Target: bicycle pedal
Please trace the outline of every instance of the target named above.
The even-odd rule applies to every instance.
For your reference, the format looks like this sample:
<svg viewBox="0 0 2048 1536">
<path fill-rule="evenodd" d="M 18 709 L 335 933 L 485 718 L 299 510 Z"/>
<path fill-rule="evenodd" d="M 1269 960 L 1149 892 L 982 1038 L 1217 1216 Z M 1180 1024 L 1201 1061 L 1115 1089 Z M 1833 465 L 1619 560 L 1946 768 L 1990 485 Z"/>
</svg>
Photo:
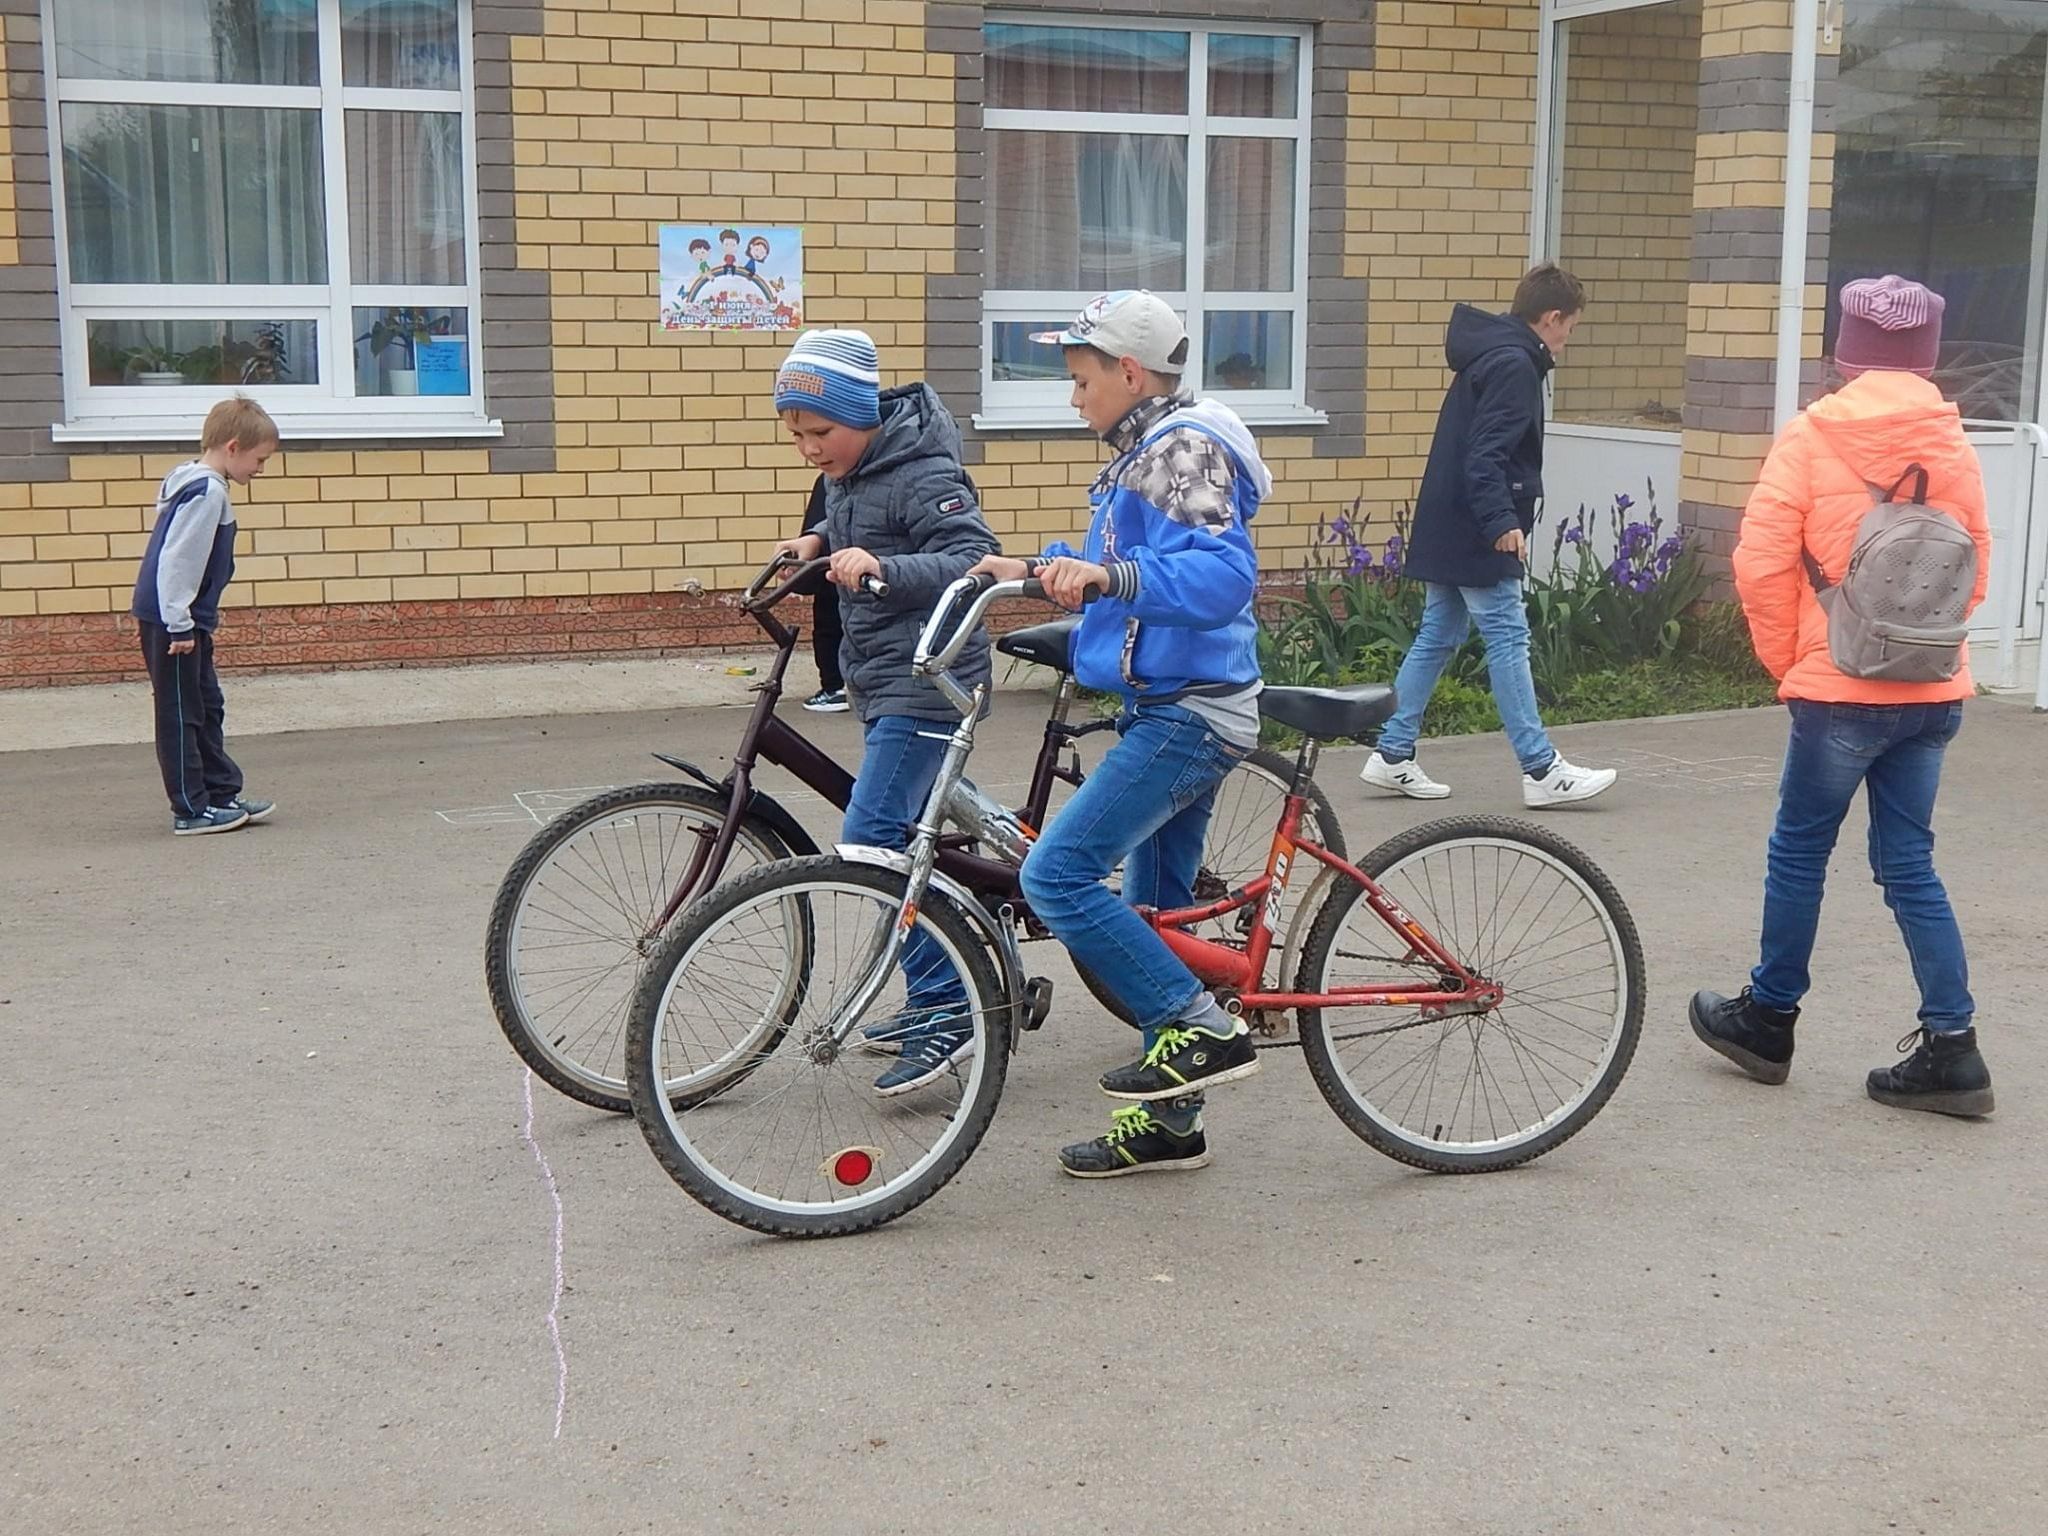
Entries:
<svg viewBox="0 0 2048 1536">
<path fill-rule="evenodd" d="M 1048 977 L 1034 977 L 1027 980 L 1025 986 L 1025 1012 L 1023 1029 L 1034 1031 L 1040 1028 L 1049 1014 L 1053 997 L 1053 982 Z"/>
</svg>

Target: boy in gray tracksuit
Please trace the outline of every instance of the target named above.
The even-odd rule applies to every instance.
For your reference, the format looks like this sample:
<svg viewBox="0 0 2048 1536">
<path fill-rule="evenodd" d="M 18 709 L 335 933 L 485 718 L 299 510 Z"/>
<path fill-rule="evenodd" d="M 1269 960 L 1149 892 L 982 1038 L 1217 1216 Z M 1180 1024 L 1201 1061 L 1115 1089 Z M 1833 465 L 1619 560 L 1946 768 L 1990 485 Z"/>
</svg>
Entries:
<svg viewBox="0 0 2048 1536">
<path fill-rule="evenodd" d="M 214 664 L 213 647 L 223 593 L 233 575 L 236 526 L 228 487 L 250 483 L 280 445 L 276 424 L 260 405 L 238 396 L 214 407 L 204 423 L 200 457 L 171 471 L 161 485 L 152 532 L 139 570 L 131 608 L 154 695 L 156 752 L 172 810 L 174 835 L 189 836 L 228 831 L 270 816 L 273 805 L 244 798 L 242 771 L 227 754 L 224 736 L 225 705 Z"/>
</svg>

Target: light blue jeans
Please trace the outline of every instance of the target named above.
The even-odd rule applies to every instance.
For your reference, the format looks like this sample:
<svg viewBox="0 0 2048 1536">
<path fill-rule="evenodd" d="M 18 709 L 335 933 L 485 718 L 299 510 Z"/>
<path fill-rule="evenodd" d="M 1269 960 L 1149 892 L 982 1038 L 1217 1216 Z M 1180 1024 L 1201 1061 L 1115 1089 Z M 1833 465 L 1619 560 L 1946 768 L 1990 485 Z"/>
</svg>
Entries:
<svg viewBox="0 0 2048 1536">
<path fill-rule="evenodd" d="M 1520 578 L 1489 587 L 1467 588 L 1429 583 L 1420 627 L 1396 678 L 1398 708 L 1381 733 L 1379 751 L 1390 763 L 1413 758 L 1426 709 L 1442 671 L 1476 625 L 1484 645 L 1492 694 L 1510 744 L 1525 774 L 1535 776 L 1547 771 L 1556 755 L 1541 722 L 1529 662 L 1530 636 Z"/>
<path fill-rule="evenodd" d="M 1138 904 L 1169 910 L 1190 906 L 1216 789 L 1249 751 L 1227 743 L 1190 710 L 1165 703 L 1125 714 L 1118 724 L 1121 739 L 1055 816 L 1023 862 L 1019 881 L 1033 911 L 1078 961 L 1111 988 L 1145 1031 L 1148 1049 L 1163 1026 L 1176 1022 L 1205 996 L 1205 987 L 1133 908 Z M 1120 860 L 1125 867 L 1122 897 L 1103 884 Z"/>
</svg>

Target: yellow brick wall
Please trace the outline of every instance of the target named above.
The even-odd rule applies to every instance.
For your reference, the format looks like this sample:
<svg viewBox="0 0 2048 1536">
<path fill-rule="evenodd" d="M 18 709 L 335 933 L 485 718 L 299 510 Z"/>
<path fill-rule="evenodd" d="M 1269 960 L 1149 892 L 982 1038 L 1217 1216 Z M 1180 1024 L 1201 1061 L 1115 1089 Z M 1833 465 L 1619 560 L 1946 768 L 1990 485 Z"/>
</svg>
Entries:
<svg viewBox="0 0 2048 1536">
<path fill-rule="evenodd" d="M 713 589 L 739 586 L 796 521 L 810 477 L 781 438 L 766 390 L 789 337 L 663 334 L 655 318 L 657 226 L 718 219 L 805 226 L 808 323 L 863 326 L 876 336 L 892 383 L 922 373 L 926 282 L 953 264 L 955 154 L 952 55 L 923 48 L 924 0 L 549 0 L 541 35 L 513 38 L 516 231 L 521 266 L 551 275 L 558 462 L 553 473 L 492 474 L 485 448 L 286 450 L 241 501 L 242 559 L 229 602 L 268 605 L 655 592 L 692 578 Z M 1413 496 L 1444 384 L 1441 337 L 1453 300 L 1504 305 L 1527 258 L 1536 6 L 1393 1 L 1377 7 L 1375 69 L 1354 72 L 1346 157 L 1345 273 L 1369 284 L 1368 457 L 1319 459 L 1308 435 L 1263 435 L 1279 484 L 1256 530 L 1269 569 L 1300 561 L 1316 522 L 1360 497 L 1380 517 Z M 125 610 L 157 476 L 185 453 L 77 455 L 65 483 L 0 486 L 0 615 Z M 994 528 L 1016 550 L 1080 529 L 1100 447 L 1078 437 L 992 440 L 976 472 Z"/>
<path fill-rule="evenodd" d="M 1553 388 L 1556 420 L 1673 428 L 1685 393 L 1686 313 L 1692 238 L 1695 143 L 1698 126 L 1700 0 L 1677 0 L 1671 4 L 1575 19 L 1566 25 L 1565 106 L 1559 142 L 1562 175 L 1558 260 L 1588 284 L 1591 303 Z"/>
</svg>

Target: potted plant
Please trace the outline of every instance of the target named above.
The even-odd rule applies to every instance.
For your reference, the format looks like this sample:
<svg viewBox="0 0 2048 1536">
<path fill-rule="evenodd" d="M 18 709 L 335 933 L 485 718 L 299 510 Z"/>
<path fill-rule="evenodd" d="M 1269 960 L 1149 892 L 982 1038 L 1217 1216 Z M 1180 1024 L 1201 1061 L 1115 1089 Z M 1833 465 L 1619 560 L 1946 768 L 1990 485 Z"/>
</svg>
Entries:
<svg viewBox="0 0 2048 1536">
<path fill-rule="evenodd" d="M 124 367 L 126 378 L 135 384 L 160 387 L 185 384 L 186 380 L 183 370 L 184 356 L 161 345 L 145 344 L 129 350 Z"/>
<path fill-rule="evenodd" d="M 416 350 L 418 342 L 431 335 L 431 324 L 424 310 L 395 308 L 382 311 L 367 332 L 357 338 L 358 343 L 367 343 L 372 359 L 380 359 L 395 342 L 403 347 L 403 364 L 398 366 L 386 365 L 385 372 L 390 394 L 396 396 L 417 395 Z"/>
</svg>

